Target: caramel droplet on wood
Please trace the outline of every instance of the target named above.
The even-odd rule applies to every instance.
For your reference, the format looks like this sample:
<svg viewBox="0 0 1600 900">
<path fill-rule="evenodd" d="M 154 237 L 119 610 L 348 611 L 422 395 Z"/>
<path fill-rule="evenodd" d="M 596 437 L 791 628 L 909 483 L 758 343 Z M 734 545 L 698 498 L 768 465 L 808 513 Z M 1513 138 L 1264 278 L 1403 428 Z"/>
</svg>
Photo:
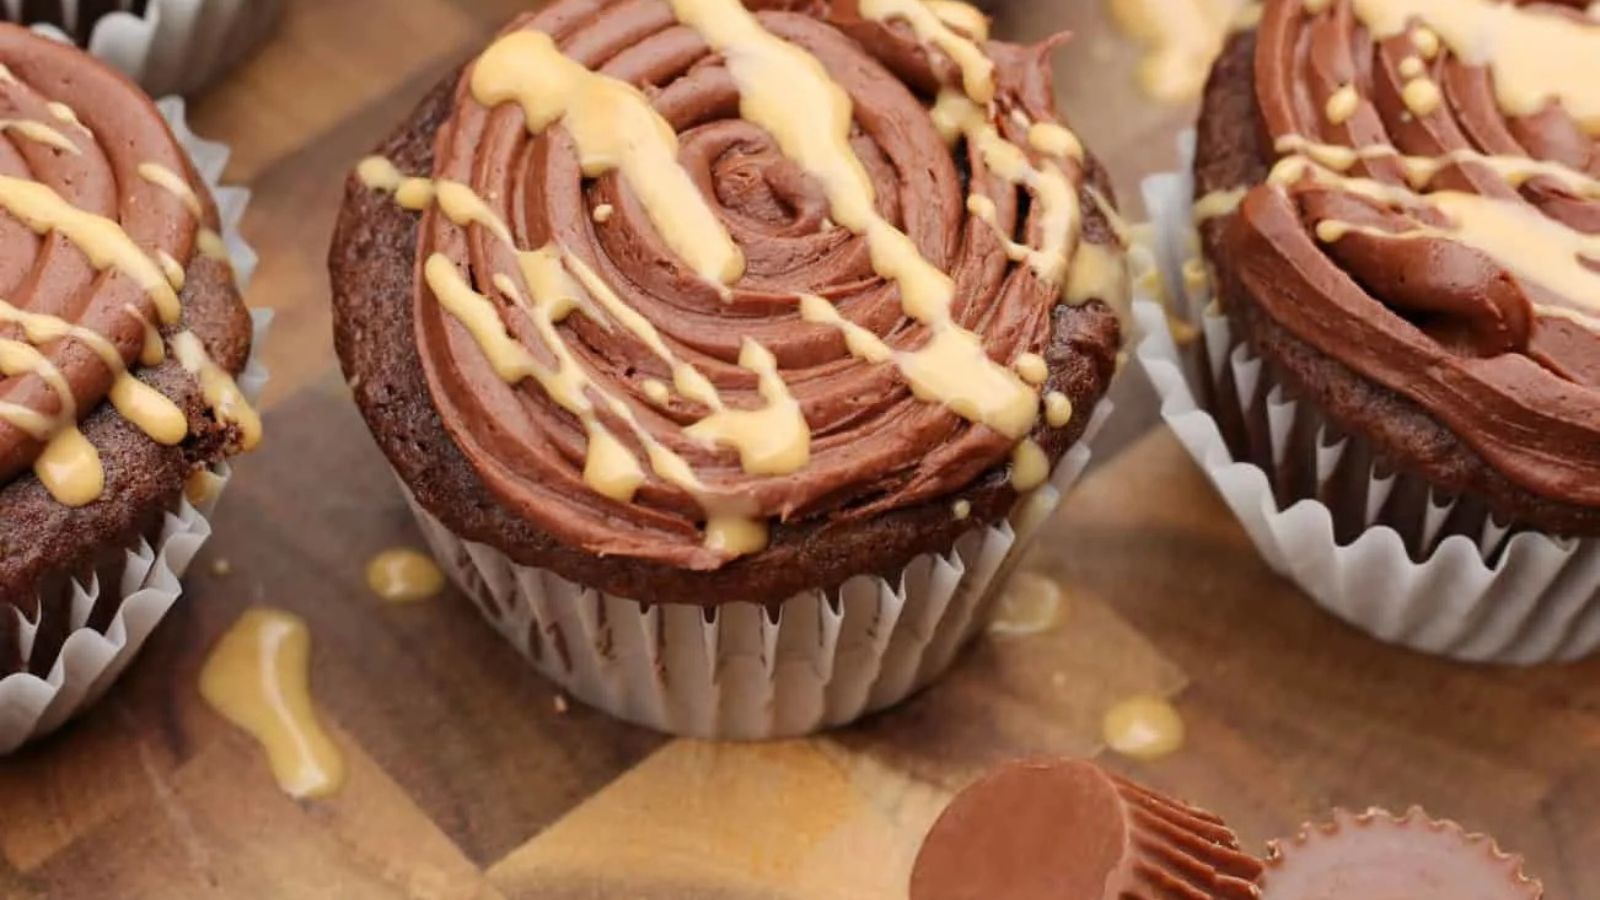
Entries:
<svg viewBox="0 0 1600 900">
<path fill-rule="evenodd" d="M 310 632 L 303 620 L 285 611 L 259 608 L 247 611 L 214 647 L 200 674 L 200 692 L 209 705 L 230 722 L 253 736 L 266 752 L 273 775 L 284 792 L 296 798 L 325 797 L 339 790 L 346 778 L 346 768 L 342 754 L 319 722 L 309 691 Z"/>
<path fill-rule="evenodd" d="M 366 570 L 367 584 L 374 594 L 388 603 L 412 603 L 432 598 L 442 591 L 445 585 L 445 575 L 431 557 L 412 548 L 393 548 L 379 553 L 370 560 Z"/>
<path fill-rule="evenodd" d="M 1179 713 L 1169 702 L 1161 698 L 1149 696 L 1136 696 L 1114 706 L 1106 715 L 1103 725 L 1103 737 L 1108 747 L 1118 754 L 1134 759 L 1147 762 L 1163 758 L 1179 750 L 1185 742 L 1185 726 Z"/>
</svg>

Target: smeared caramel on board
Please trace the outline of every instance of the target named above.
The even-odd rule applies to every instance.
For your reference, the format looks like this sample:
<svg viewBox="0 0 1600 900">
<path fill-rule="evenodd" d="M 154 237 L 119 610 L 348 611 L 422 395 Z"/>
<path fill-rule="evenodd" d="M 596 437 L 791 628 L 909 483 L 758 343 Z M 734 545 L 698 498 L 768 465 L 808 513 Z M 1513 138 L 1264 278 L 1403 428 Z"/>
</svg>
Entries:
<svg viewBox="0 0 1600 900">
<path fill-rule="evenodd" d="M 1102 737 L 1109 748 L 1120 755 L 1147 762 L 1165 757 L 1180 750 L 1186 740 L 1186 730 L 1181 716 L 1171 703 L 1161 698 L 1152 696 L 1136 696 L 1120 702 L 1108 711 L 1103 720 Z"/>
<path fill-rule="evenodd" d="M 1008 637 L 1021 637 L 1035 635 L 1051 630 L 1061 623 L 1064 610 L 1064 593 L 1060 584 L 1047 576 L 1030 572 L 1022 572 L 1014 576 L 1001 593 L 995 615 L 987 630 L 992 634 Z"/>
<path fill-rule="evenodd" d="M 230 722 L 253 736 L 261 745 L 276 781 L 284 792 L 298 799 L 324 797 L 335 793 L 346 780 L 344 756 L 320 723 L 309 690 L 310 632 L 302 619 L 281 610 L 257 608 L 246 611 L 213 648 L 200 674 L 200 692 L 209 705 Z"/>
<path fill-rule="evenodd" d="M 366 570 L 366 579 L 369 589 L 382 600 L 397 604 L 412 603 L 432 598 L 442 591 L 445 585 L 445 575 L 430 555 L 411 548 L 397 547 L 380 552 L 369 561 Z"/>
</svg>

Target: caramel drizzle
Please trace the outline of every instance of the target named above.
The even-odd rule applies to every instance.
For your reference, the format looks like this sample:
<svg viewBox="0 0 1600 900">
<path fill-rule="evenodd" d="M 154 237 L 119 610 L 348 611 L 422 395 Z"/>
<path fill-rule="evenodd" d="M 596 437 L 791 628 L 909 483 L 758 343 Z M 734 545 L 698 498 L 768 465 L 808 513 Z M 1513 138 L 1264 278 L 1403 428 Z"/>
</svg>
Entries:
<svg viewBox="0 0 1600 900">
<path fill-rule="evenodd" d="M 221 716 L 256 739 L 261 745 L 278 786 L 288 795 L 303 799 L 329 796 L 341 788 L 348 774 L 343 754 L 322 724 L 310 691 L 311 634 L 303 619 L 285 611 L 255 607 L 246 612 L 224 633 L 207 657 L 199 675 L 199 691 L 206 702 Z"/>
<path fill-rule="evenodd" d="M 978 336 L 956 324 L 950 313 L 955 285 L 948 275 L 922 257 L 911 238 L 877 214 L 871 182 L 848 142 L 853 107 L 847 95 L 812 55 L 766 31 L 737 0 L 672 0 L 673 14 L 723 56 L 741 96 L 741 116 L 770 133 L 783 153 L 822 185 L 835 223 L 866 239 L 873 269 L 898 285 L 906 315 L 928 326 L 933 335 L 923 349 L 896 354 L 898 368 L 920 400 L 941 402 L 960 415 L 1016 440 L 1024 439 L 1038 419 L 1038 397 L 1029 386 L 1008 369 L 989 359 Z M 945 29 L 952 40 L 966 40 Z"/>
<path fill-rule="evenodd" d="M 1344 176 L 1304 156 L 1288 157 L 1276 168 L 1270 182 L 1283 185 L 1306 179 L 1380 203 L 1403 208 L 1428 207 L 1442 214 L 1451 224 L 1445 228 L 1421 224 L 1403 231 L 1390 231 L 1332 219 L 1316 224 L 1317 239 L 1332 244 L 1353 233 L 1389 240 L 1425 238 L 1447 240 L 1475 249 L 1522 280 L 1543 286 L 1579 308 L 1533 303 L 1534 312 L 1541 316 L 1567 318 L 1600 331 L 1600 273 L 1584 264 L 1584 259 L 1600 261 L 1600 237 L 1582 234 L 1522 203 L 1449 190 L 1420 195 L 1402 187 L 1368 179 Z"/>
<path fill-rule="evenodd" d="M 576 360 L 555 326 L 576 310 L 603 327 L 622 326 L 668 367 L 675 391 L 710 411 L 683 431 L 692 440 L 736 449 L 746 473 L 782 476 L 808 463 L 811 433 L 770 352 L 751 340 L 742 345 L 738 364 L 756 375 L 763 408 L 729 409 L 706 377 L 676 356 L 649 321 L 628 305 L 580 259 L 557 245 L 522 251 L 498 214 L 465 184 L 402 174 L 389 160 L 372 156 L 357 167 L 360 181 L 413 211 L 436 205 L 456 226 L 478 225 L 514 253 L 525 290 L 504 273 L 495 275 L 493 288 L 525 314 L 555 363 L 543 365 L 508 332 L 497 303 L 474 287 L 447 257 L 436 253 L 424 262 L 423 278 L 443 309 L 466 328 L 500 379 L 513 385 L 529 377 L 584 427 L 588 441 L 583 478 L 598 494 L 628 502 L 647 477 L 633 453 L 602 420 L 602 411 L 632 434 L 655 475 L 693 496 L 707 513 L 706 545 L 735 555 L 765 547 L 766 525 L 742 499 L 725 497 L 703 484 L 688 463 L 645 428 L 624 400 L 606 391 Z M 1039 419 L 1041 399 L 1031 385 L 1049 373 L 1042 359 L 1027 353 L 1017 361 L 1030 380 L 989 359 L 978 337 L 952 320 L 953 281 L 921 255 L 910 238 L 877 213 L 872 185 L 849 143 L 851 101 L 811 54 L 770 34 L 735 0 L 672 0 L 674 14 L 724 56 L 741 94 L 741 115 L 769 132 L 784 153 L 823 185 L 834 222 L 866 238 L 874 270 L 899 286 L 906 314 L 930 327 L 931 338 L 920 351 L 893 351 L 877 335 L 843 319 L 827 300 L 814 294 L 800 297 L 801 318 L 839 328 L 851 353 L 872 363 L 893 362 L 917 396 L 1015 439 L 1013 482 L 1022 491 L 1048 479 L 1048 458 L 1027 436 Z M 671 248 L 708 282 L 732 285 L 743 272 L 743 257 L 676 159 L 676 137 L 639 91 L 567 59 L 545 33 L 520 31 L 500 38 L 476 62 L 469 87 L 480 104 L 517 102 L 534 134 L 560 122 L 573 140 L 586 176 L 619 171 Z M 1037 166 L 988 121 L 983 106 L 994 98 L 993 64 L 963 32 L 982 40 L 987 20 L 966 4 L 866 0 L 862 14 L 880 20 L 899 19 L 961 66 L 964 92 L 945 91 L 938 116 L 969 140 L 1000 179 L 1035 192 L 1040 208 L 1040 248 L 1018 246 L 1014 252 L 1073 303 L 1097 296 L 1114 301 L 1128 279 L 1119 248 L 1083 249 L 1077 194 L 1057 160 L 1080 164 L 1083 150 L 1075 135 L 1056 123 L 1021 122 L 1033 150 L 1047 158 Z M 1070 401 L 1055 393 L 1046 401 L 1048 420 L 1061 428 L 1070 420 Z M 649 378 L 641 389 L 654 404 L 670 401 L 668 385 Z M 1083 260 L 1090 276 L 1065 285 L 1069 258 Z"/>
<path fill-rule="evenodd" d="M 99 453 L 79 429 L 77 402 L 65 377 L 36 347 L 67 338 L 86 345 L 114 375 L 108 398 L 119 413 L 160 445 L 175 446 L 188 435 L 188 420 L 177 404 L 133 375 L 115 346 L 100 333 L 54 316 L 26 311 L 0 299 L 0 322 L 19 326 L 27 341 L 0 340 L 0 374 L 10 377 L 33 375 L 45 382 L 57 397 L 58 413 L 53 416 L 13 403 L 0 403 L 0 419 L 45 444 L 33 467 L 35 475 L 57 501 L 75 508 L 96 501 L 104 492 L 105 476 Z M 150 299 L 163 325 L 175 324 L 181 315 L 178 296 L 186 278 L 181 264 L 163 251 L 149 257 L 114 220 L 76 208 L 46 185 L 23 178 L 0 176 L 0 207 L 38 234 L 57 233 L 77 247 L 97 270 L 114 270 L 134 280 Z M 186 369 L 198 375 L 204 395 L 221 420 L 239 423 L 245 450 L 259 442 L 260 424 L 231 377 L 210 359 L 196 337 L 187 334 L 183 356 Z M 144 163 L 137 169 L 142 178 L 177 196 L 197 219 L 202 216 L 201 202 L 186 179 L 156 163 Z M 60 131 L 39 121 L 0 119 L 0 130 L 15 132 L 29 139 L 76 155 L 82 152 L 75 142 Z M 152 367 L 164 359 L 160 331 L 131 303 L 124 311 L 139 321 L 147 334 L 139 361 Z M 89 133 L 70 106 L 53 100 L 47 107 L 57 120 Z M 199 237 L 202 251 L 227 253 L 219 236 L 202 226 Z M 0 81 L 13 82 L 8 71 Z"/>
<path fill-rule="evenodd" d="M 530 132 L 538 133 L 560 122 L 576 142 L 583 174 L 592 178 L 617 169 L 643 205 L 650 219 L 669 246 L 705 280 L 722 285 L 734 283 L 744 272 L 743 255 L 705 203 L 685 170 L 677 164 L 678 141 L 670 125 L 655 111 L 648 98 L 630 84 L 594 73 L 562 54 L 548 35 L 537 31 L 518 31 L 498 39 L 475 63 L 471 84 L 475 98 L 486 107 L 512 101 L 522 106 Z"/>
<path fill-rule="evenodd" d="M 32 141 L 75 155 L 81 155 L 81 148 L 63 133 L 47 124 L 33 120 L 4 118 L 0 120 L 0 131 L 17 134 Z"/>
<path fill-rule="evenodd" d="M 949 4 L 937 9 L 919 0 L 860 0 L 860 14 L 867 19 L 883 22 L 894 20 L 904 21 L 911 27 L 919 41 L 943 51 L 961 70 L 964 92 L 976 103 L 987 106 L 995 97 L 994 63 L 970 38 L 985 39 L 987 27 L 975 32 L 970 26 L 973 15 Z M 950 19 L 953 15 L 955 24 L 967 31 L 970 37 L 962 36 L 952 29 Z M 982 15 L 977 14 L 978 21 L 983 21 Z"/>
<path fill-rule="evenodd" d="M 1112 14 L 1123 30 L 1147 48 L 1137 72 L 1140 86 L 1151 99 L 1174 103 L 1188 101 L 1199 95 L 1213 63 L 1229 34 L 1238 29 L 1251 27 L 1260 19 L 1261 5 L 1255 0 L 1108 0 Z"/>
<path fill-rule="evenodd" d="M 1421 223 L 1395 231 L 1332 219 L 1315 223 L 1316 239 L 1330 245 L 1354 233 L 1383 240 L 1437 239 L 1454 242 L 1482 254 L 1521 281 L 1541 286 L 1561 301 L 1531 303 L 1535 316 L 1564 319 L 1600 332 L 1600 236 L 1584 234 L 1519 199 L 1431 188 L 1441 174 L 1460 167 L 1486 173 L 1515 190 L 1533 179 L 1548 181 L 1579 199 L 1600 199 L 1600 180 L 1557 162 L 1518 156 L 1485 154 L 1469 146 L 1432 157 L 1409 156 L 1387 143 L 1354 148 L 1321 143 L 1298 134 L 1287 134 L 1274 142 L 1280 158 L 1267 182 L 1280 188 L 1303 182 L 1336 189 L 1403 212 L 1434 211 L 1446 225 Z M 1443 101 L 1437 84 L 1426 77 L 1427 66 L 1446 46 L 1466 63 L 1489 68 L 1503 113 L 1528 116 L 1559 102 L 1592 134 L 1600 134 L 1600 29 L 1557 16 L 1479 0 L 1350 0 L 1351 9 L 1378 41 L 1406 33 L 1417 53 L 1401 60 L 1402 100 L 1414 116 L 1432 115 Z M 1196 223 L 1233 213 L 1247 193 L 1245 189 L 1212 192 L 1195 203 Z M 1353 84 L 1338 87 L 1325 104 L 1324 115 L 1334 125 L 1350 119 L 1363 101 Z M 1406 180 L 1403 185 L 1348 175 L 1359 163 L 1378 160 L 1396 165 Z M 1304 13 L 1319 16 L 1331 7 L 1329 0 L 1306 1 Z"/>
<path fill-rule="evenodd" d="M 1493 0 L 1350 0 L 1351 9 L 1377 40 L 1399 36 L 1419 21 L 1466 64 L 1485 67 L 1492 73 L 1494 89 L 1502 110 L 1513 116 L 1530 116 L 1558 101 L 1590 136 L 1600 135 L 1600 26 Z M 1437 91 L 1436 87 L 1418 98 L 1424 103 Z"/>
</svg>

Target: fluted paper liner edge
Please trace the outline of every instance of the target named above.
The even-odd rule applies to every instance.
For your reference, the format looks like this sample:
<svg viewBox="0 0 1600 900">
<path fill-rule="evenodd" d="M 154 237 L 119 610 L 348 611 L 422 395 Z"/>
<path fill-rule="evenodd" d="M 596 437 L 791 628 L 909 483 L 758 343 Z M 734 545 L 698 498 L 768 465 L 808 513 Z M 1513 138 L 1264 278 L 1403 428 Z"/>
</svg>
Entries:
<svg viewBox="0 0 1600 900">
<path fill-rule="evenodd" d="M 799 736 L 842 725 L 898 703 L 933 681 L 987 622 L 997 592 L 1091 458 L 1090 441 L 1112 411 L 1110 401 L 1099 402 L 1082 437 L 1059 462 L 1048 485 L 1020 500 L 1008 520 L 963 534 L 949 553 L 920 555 L 891 580 L 863 574 L 832 592 L 808 591 L 784 601 L 773 618 L 761 604 L 734 601 L 713 607 L 645 604 L 583 587 L 546 570 L 520 565 L 496 549 L 459 538 L 405 493 L 424 535 L 441 565 L 490 623 L 542 674 L 573 697 L 622 719 L 668 733 L 701 738 L 759 740 Z"/>
<path fill-rule="evenodd" d="M 233 472 L 226 461 L 212 467 L 213 483 L 198 507 L 185 496 L 165 515 L 159 528 L 128 548 L 119 584 L 103 583 L 96 577 L 73 586 L 71 628 L 48 675 L 42 678 L 26 671 L 0 678 L 0 756 L 53 731 L 98 700 L 133 659 L 151 633 L 182 595 L 180 579 L 211 533 L 210 514 Z M 256 266 L 256 254 L 243 242 L 237 227 L 250 197 L 248 190 L 218 184 L 229 153 L 227 145 L 197 138 L 187 127 L 182 99 L 168 98 L 156 104 L 212 191 L 223 227 L 223 235 L 242 291 Z M 252 310 L 252 357 L 238 379 L 241 390 L 254 402 L 265 385 L 268 373 L 260 360 L 260 348 L 271 320 L 270 311 Z M 104 591 L 119 591 L 118 609 L 103 633 L 83 625 Z M 26 669 L 31 640 L 40 625 L 18 615 Z"/>
<path fill-rule="evenodd" d="M 124 10 L 104 14 L 89 31 L 86 50 L 136 80 L 150 95 L 190 94 L 213 83 L 238 63 L 271 33 L 283 9 L 283 0 L 150 0 L 142 14 Z M 69 42 L 68 36 L 51 24 L 34 24 L 34 31 Z M 64 0 L 63 10 L 66 20 L 75 22 L 80 0 Z M 20 16 L 20 0 L 3 0 L 5 13 L 14 20 Z"/>
<path fill-rule="evenodd" d="M 1489 521 L 1477 541 L 1465 535 L 1446 536 L 1421 563 L 1413 560 L 1401 535 L 1391 527 L 1371 524 L 1352 542 L 1342 546 L 1336 541 L 1333 514 L 1324 503 L 1306 499 L 1280 509 L 1266 473 L 1254 463 L 1234 460 L 1215 417 L 1196 399 L 1204 394 L 1201 380 L 1229 372 L 1242 398 L 1266 393 L 1273 457 L 1292 452 L 1288 438 L 1293 428 L 1324 428 L 1318 412 L 1290 396 L 1232 332 L 1228 319 L 1210 307 L 1208 289 L 1186 294 L 1181 270 L 1192 245 L 1193 178 L 1188 169 L 1147 179 L 1142 186 L 1154 229 L 1154 261 L 1180 316 L 1201 329 L 1208 351 L 1206 360 L 1180 354 L 1161 301 L 1140 289 L 1134 312 L 1145 336 L 1134 352 L 1161 399 L 1161 416 L 1222 496 L 1271 568 L 1294 581 L 1323 608 L 1380 639 L 1420 651 L 1470 661 L 1524 665 L 1578 659 L 1600 647 L 1600 540 L 1565 540 L 1527 531 L 1508 538 Z M 1329 445 L 1320 439 L 1298 450 L 1305 471 L 1328 473 L 1358 437 Z M 1369 470 L 1368 498 L 1386 496 L 1395 478 Z M 1451 501 L 1436 501 L 1425 528 L 1444 521 L 1452 509 Z M 1192 157 L 1192 132 L 1182 139 L 1185 158 Z M 1482 550 L 1503 545 L 1490 564 Z"/>
</svg>

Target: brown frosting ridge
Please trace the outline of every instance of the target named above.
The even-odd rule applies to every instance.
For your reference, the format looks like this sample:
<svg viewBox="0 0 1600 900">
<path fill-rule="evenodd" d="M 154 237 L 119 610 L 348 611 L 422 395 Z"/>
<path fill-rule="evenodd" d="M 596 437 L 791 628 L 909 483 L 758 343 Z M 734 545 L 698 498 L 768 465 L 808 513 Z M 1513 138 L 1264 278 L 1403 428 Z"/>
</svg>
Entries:
<svg viewBox="0 0 1600 900">
<path fill-rule="evenodd" d="M 154 163 L 195 183 L 187 157 L 152 102 L 136 86 L 105 66 L 88 63 L 80 51 L 11 25 L 0 25 L 0 58 L 12 77 L 0 80 L 0 119 L 37 121 L 70 135 L 83 151 L 75 155 L 34 139 L 9 132 L 0 145 L 0 175 L 45 184 L 76 208 L 115 220 L 133 241 L 153 257 L 163 251 L 186 270 L 196 258 L 200 223 L 186 208 L 182 199 L 139 175 L 140 164 Z M 98 271 L 66 238 L 54 233 L 40 236 L 13 216 L 0 215 L 0 297 L 21 310 L 51 315 L 101 334 L 115 346 L 127 366 L 136 367 L 146 330 L 127 310 L 131 305 L 145 321 L 159 321 L 150 295 L 131 278 L 113 269 Z M 78 340 L 60 340 L 38 348 L 70 384 L 80 422 L 102 405 L 115 375 L 90 348 Z M 0 399 L 53 417 L 61 412 L 61 400 L 41 376 L 31 373 L 0 379 Z M 0 421 L 0 486 L 26 472 L 42 450 L 42 443 L 8 422 Z M 56 117 L 47 105 L 53 101 L 65 102 L 88 131 Z M 20 326 L 0 323 L 0 337 L 22 339 Z M 196 191 L 209 221 L 216 219 L 205 191 Z"/>
<path fill-rule="evenodd" d="M 668 368 L 628 333 L 574 314 L 560 325 L 566 342 L 600 385 L 629 404 L 649 432 L 688 461 L 713 494 L 745 496 L 758 516 L 784 521 L 864 517 L 950 495 L 1006 461 L 1016 441 L 914 396 L 892 367 L 853 359 L 835 328 L 801 321 L 795 294 L 812 291 L 895 348 L 920 347 L 927 329 L 906 317 L 897 291 L 874 272 L 865 241 L 827 221 L 828 203 L 818 184 L 785 158 L 764 130 L 739 118 L 739 93 L 721 59 L 660 0 L 562 0 L 508 27 L 546 31 L 568 57 L 594 70 L 641 86 L 680 139 L 679 157 L 746 258 L 746 271 L 725 299 L 671 252 L 617 172 L 585 179 L 570 140 L 558 126 L 531 136 L 514 105 L 486 108 L 472 97 L 470 66 L 458 84 L 452 116 L 437 134 L 433 177 L 465 182 L 503 218 L 524 250 L 559 242 L 653 324 L 676 354 L 704 374 L 733 409 L 760 406 L 755 374 L 736 365 L 743 339 L 752 338 L 772 353 L 812 432 L 810 463 L 788 475 L 748 475 L 732 450 L 708 448 L 681 435 L 708 410 L 676 393 L 665 405 L 645 401 L 648 380 L 673 383 Z M 972 161 L 947 146 L 929 117 L 930 91 L 953 78 L 951 61 L 922 49 L 902 24 L 886 26 L 859 18 L 854 2 L 755 2 L 763 28 L 812 52 L 850 96 L 858 124 L 851 141 L 875 188 L 879 213 L 913 238 L 923 255 L 956 280 L 956 320 L 981 336 L 990 357 L 1003 363 L 1049 347 L 1057 291 L 1007 255 L 994 230 L 965 211 Z M 716 569 L 729 559 L 701 542 L 702 507 L 683 491 L 651 475 L 629 503 L 608 499 L 584 482 L 585 430 L 530 380 L 510 387 L 487 365 L 481 350 L 442 307 L 418 273 L 414 299 L 416 337 L 434 405 L 451 436 L 496 500 L 570 546 L 694 569 Z M 1028 143 L 1008 113 L 1018 109 L 1035 121 L 1056 122 L 1045 45 L 1031 48 L 988 42 L 1000 92 L 996 124 L 1013 143 Z M 416 259 L 443 252 L 484 292 L 512 263 L 484 228 L 462 228 L 434 209 L 423 216 Z M 994 179 L 1000 229 L 1028 233 L 1025 192 Z M 1085 240 L 1112 239 L 1091 229 Z"/>
<path fill-rule="evenodd" d="M 1564 297 L 1513 273 L 1473 247 L 1437 236 L 1379 237 L 1355 232 L 1330 242 L 1317 239 L 1317 225 L 1331 220 L 1394 233 L 1443 224 L 1436 210 L 1383 204 L 1310 178 L 1279 186 L 1256 186 L 1221 232 L 1220 245 L 1245 286 L 1275 323 L 1352 369 L 1413 401 L 1440 421 L 1510 481 L 1537 496 L 1582 507 L 1600 507 L 1600 333 L 1592 297 Z M 1350 0 L 1335 0 L 1317 14 L 1297 0 L 1269 1 L 1255 41 L 1255 108 L 1268 145 L 1288 135 L 1338 147 L 1392 146 L 1406 157 L 1438 158 L 1464 152 L 1551 161 L 1590 177 L 1600 176 L 1600 142 L 1557 104 L 1531 116 L 1508 116 L 1500 110 L 1488 69 L 1466 64 L 1443 47 L 1425 70 L 1441 91 L 1437 109 L 1417 115 L 1402 97 L 1405 59 L 1420 56 L 1407 34 L 1376 42 L 1353 12 Z M 1533 177 L 1517 188 L 1478 163 L 1447 165 L 1428 186 L 1520 203 L 1585 235 L 1600 233 L 1600 200 L 1574 193 L 1552 178 Z M 1404 188 L 1406 169 L 1394 156 L 1375 155 L 1357 160 L 1347 175 Z M 1361 100 L 1348 119 L 1327 115 L 1328 100 L 1348 84 Z M 1579 18 L 1583 4 L 1525 3 L 1546 15 Z M 1586 321 L 1536 313 L 1536 306 L 1588 310 Z"/>
</svg>

